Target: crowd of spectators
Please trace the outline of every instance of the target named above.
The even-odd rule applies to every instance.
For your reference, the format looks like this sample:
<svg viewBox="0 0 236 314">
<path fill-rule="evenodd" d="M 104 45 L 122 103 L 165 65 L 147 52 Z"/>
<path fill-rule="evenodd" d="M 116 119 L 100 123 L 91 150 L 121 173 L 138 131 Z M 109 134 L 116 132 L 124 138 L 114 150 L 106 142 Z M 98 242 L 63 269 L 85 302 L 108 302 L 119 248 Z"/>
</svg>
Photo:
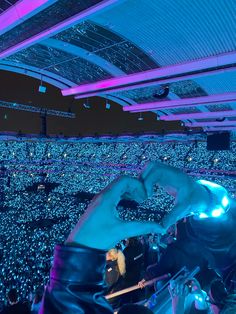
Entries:
<svg viewBox="0 0 236 314">
<path fill-rule="evenodd" d="M 0 194 L 1 206 L 0 243 L 0 302 L 5 302 L 7 290 L 16 287 L 22 299 L 29 298 L 30 294 L 46 284 L 49 277 L 49 271 L 52 261 L 53 249 L 56 243 L 62 243 L 87 206 L 92 195 L 99 192 L 115 178 L 122 174 L 137 176 L 148 161 L 153 160 L 159 160 L 185 170 L 196 179 L 209 179 L 223 186 L 235 197 L 235 157 L 236 143 L 231 143 L 231 151 L 207 151 L 205 142 L 179 143 L 132 142 L 128 143 L 90 143 L 45 141 L 10 141 L 0 141 Z M 123 205 L 119 207 L 121 217 L 125 219 L 138 220 L 160 220 L 168 209 L 173 205 L 173 199 L 161 189 L 157 189 L 153 198 L 149 199 L 133 210 L 131 205 L 128 211 Z"/>
</svg>

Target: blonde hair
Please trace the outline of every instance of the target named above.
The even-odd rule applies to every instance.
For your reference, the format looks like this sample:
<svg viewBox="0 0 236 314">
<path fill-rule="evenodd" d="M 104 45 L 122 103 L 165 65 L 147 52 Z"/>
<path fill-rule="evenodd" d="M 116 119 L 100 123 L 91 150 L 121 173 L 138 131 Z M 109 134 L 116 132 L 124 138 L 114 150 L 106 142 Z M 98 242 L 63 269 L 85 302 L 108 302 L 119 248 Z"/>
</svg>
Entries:
<svg viewBox="0 0 236 314">
<path fill-rule="evenodd" d="M 125 275 L 126 271 L 125 257 L 121 250 L 118 250 L 115 248 L 108 250 L 107 256 L 113 261 L 117 260 L 117 263 L 120 274 L 123 276 Z"/>
</svg>

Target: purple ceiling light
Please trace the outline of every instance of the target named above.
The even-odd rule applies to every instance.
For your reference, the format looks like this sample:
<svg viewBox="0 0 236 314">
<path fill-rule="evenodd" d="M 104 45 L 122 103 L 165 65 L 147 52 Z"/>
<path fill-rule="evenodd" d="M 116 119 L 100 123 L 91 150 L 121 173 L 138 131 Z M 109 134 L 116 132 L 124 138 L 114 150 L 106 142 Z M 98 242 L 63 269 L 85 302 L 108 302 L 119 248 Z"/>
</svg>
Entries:
<svg viewBox="0 0 236 314">
<path fill-rule="evenodd" d="M 66 29 L 71 27 L 76 24 L 88 18 L 104 9 L 105 9 L 109 6 L 116 4 L 119 0 L 104 0 L 99 3 L 69 18 L 62 22 L 55 25 L 55 26 L 51 27 L 47 30 L 40 33 L 29 38 L 18 44 L 7 49 L 1 53 L 0 54 L 0 59 L 5 58 L 17 52 L 45 39 L 58 33 Z M 28 0 L 33 2 L 36 0 Z"/>
<path fill-rule="evenodd" d="M 225 126 L 225 127 L 223 126 L 221 127 L 208 127 L 210 128 L 204 127 L 205 132 L 206 131 L 214 132 L 225 131 L 232 131 L 236 132 L 236 126 L 230 126 L 232 127 Z"/>
<path fill-rule="evenodd" d="M 229 67 L 231 68 L 222 69 L 218 69 L 209 71 L 201 72 L 197 72 L 193 74 L 179 75 L 177 77 L 173 77 L 166 79 L 159 79 L 157 78 L 154 82 L 153 80 L 148 82 L 142 83 L 136 83 L 132 85 L 124 86 L 107 90 L 99 91 L 99 93 L 97 92 L 86 93 L 80 94 L 75 96 L 75 99 L 79 99 L 97 96 L 104 95 L 107 93 L 111 93 L 130 90 L 147 87 L 153 86 L 157 86 L 157 84 L 168 84 L 179 81 L 185 80 L 189 80 L 201 77 L 201 78 L 205 76 L 212 76 L 218 74 L 236 71 L 236 67 Z"/>
<path fill-rule="evenodd" d="M 201 71 L 209 71 L 218 67 L 228 66 L 236 63 L 236 51 L 231 53 L 223 54 L 216 56 L 202 59 L 185 63 L 165 67 L 147 71 L 138 73 L 105 80 L 94 83 L 88 84 L 79 85 L 72 88 L 62 90 L 63 97 L 64 96 L 89 93 L 94 92 L 98 93 L 102 91 L 109 90 L 109 92 L 116 88 L 123 86 L 129 85 L 133 85 L 153 80 L 157 80 L 162 79 L 169 77 L 168 82 L 173 77 L 178 75 L 193 74 L 192 72 Z M 179 76 L 177 80 L 180 80 Z"/>
<path fill-rule="evenodd" d="M 209 121 L 199 122 L 185 123 L 185 126 L 190 127 L 210 127 L 227 126 L 236 126 L 236 120 L 232 121 L 224 120 L 226 121 L 217 122 L 219 121 Z"/>
<path fill-rule="evenodd" d="M 34 15 L 39 12 L 43 10 L 57 1 L 58 0 L 21 0 L 16 3 L 16 4 L 11 6 L 8 10 L 4 11 L 0 16 L 0 35 L 1 35 Z"/>
<path fill-rule="evenodd" d="M 226 93 L 200 97 L 187 98 L 183 99 L 170 100 L 158 102 L 154 102 L 136 105 L 128 106 L 123 107 L 123 111 L 136 112 L 165 109 L 172 109 L 181 107 L 185 107 L 196 106 L 204 104 L 209 104 L 234 102 L 236 101 L 236 92 L 231 92 L 233 93 Z"/>
<path fill-rule="evenodd" d="M 231 117 L 236 117 L 236 110 L 230 110 L 226 111 L 208 112 L 195 113 L 181 114 L 175 114 L 177 115 L 172 114 L 165 116 L 164 115 L 160 116 L 159 117 L 160 120 L 167 121 L 188 120 L 186 119 L 210 119 L 214 118 Z"/>
</svg>

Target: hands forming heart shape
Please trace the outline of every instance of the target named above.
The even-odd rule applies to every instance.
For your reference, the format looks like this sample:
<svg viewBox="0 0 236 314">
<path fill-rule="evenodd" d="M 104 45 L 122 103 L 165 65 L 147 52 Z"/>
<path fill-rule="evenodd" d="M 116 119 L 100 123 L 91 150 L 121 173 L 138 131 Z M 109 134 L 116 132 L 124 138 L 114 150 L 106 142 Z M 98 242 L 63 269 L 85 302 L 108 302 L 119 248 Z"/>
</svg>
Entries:
<svg viewBox="0 0 236 314">
<path fill-rule="evenodd" d="M 93 199 L 86 211 L 82 216 L 74 229 L 71 233 L 66 241 L 69 244 L 74 243 L 97 249 L 108 250 L 116 245 L 120 240 L 131 237 L 151 233 L 155 233 L 162 234 L 166 232 L 166 228 L 155 222 L 133 221 L 124 221 L 119 218 L 116 207 L 120 200 L 126 198 L 136 201 L 140 203 L 149 197 L 153 194 L 153 187 L 156 183 L 162 186 L 168 179 L 163 175 L 163 170 L 172 173 L 178 171 L 183 175 L 183 173 L 177 169 L 160 163 L 152 163 L 154 162 L 148 164 L 139 178 L 135 178 L 127 176 L 122 176 L 115 180 Z M 178 184 L 173 187 L 178 190 Z M 189 178 L 185 173 L 185 177 Z"/>
</svg>

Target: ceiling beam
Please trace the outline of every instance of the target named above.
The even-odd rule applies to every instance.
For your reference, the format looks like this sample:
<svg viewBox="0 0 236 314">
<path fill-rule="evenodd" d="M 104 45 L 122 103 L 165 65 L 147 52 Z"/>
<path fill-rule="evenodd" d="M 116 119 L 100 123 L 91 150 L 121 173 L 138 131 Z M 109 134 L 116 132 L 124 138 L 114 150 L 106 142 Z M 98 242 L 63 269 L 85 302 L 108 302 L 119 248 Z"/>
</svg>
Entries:
<svg viewBox="0 0 236 314">
<path fill-rule="evenodd" d="M 204 104 L 205 104 L 228 103 L 236 101 L 236 92 L 231 92 L 233 93 L 228 93 L 218 94 L 206 96 L 189 98 L 182 99 L 170 100 L 158 102 L 154 102 L 128 106 L 123 107 L 123 111 L 136 112 L 143 112 L 152 110 L 169 109 L 184 107 L 196 106 Z"/>
<path fill-rule="evenodd" d="M 236 126 L 230 126 L 232 127 L 226 126 L 225 127 L 224 126 L 220 127 L 208 127 L 210 128 L 204 127 L 204 130 L 208 132 L 208 131 L 213 132 L 229 131 L 233 131 L 236 132 Z"/>
<path fill-rule="evenodd" d="M 70 87 L 75 85 L 75 83 L 61 76 L 49 71 L 22 63 L 18 63 L 4 60 L 5 61 L 0 61 L 0 70 L 4 70 L 28 76 L 33 77 L 43 82 L 46 82 L 61 89 L 70 86 Z"/>
<path fill-rule="evenodd" d="M 170 84 L 176 82 L 187 80 L 191 80 L 204 77 L 204 76 L 208 76 L 207 77 L 221 74 L 236 71 L 236 67 L 232 66 L 232 67 L 220 69 L 213 70 L 202 72 L 197 72 L 193 74 L 180 75 L 166 79 L 159 79 L 146 82 L 142 83 L 137 83 L 132 85 L 124 86 L 116 88 L 112 88 L 108 90 L 104 90 L 98 93 L 98 92 L 85 93 L 76 95 L 75 98 L 76 99 L 86 98 L 90 97 L 103 95 L 107 93 L 115 93 L 127 91 L 137 89 L 142 89 L 142 88 L 154 86 L 166 84 Z"/>
<path fill-rule="evenodd" d="M 207 112 L 195 113 L 179 114 L 175 114 L 177 115 L 172 114 L 165 116 L 164 115 L 160 116 L 159 117 L 160 120 L 167 121 L 187 120 L 190 119 L 210 119 L 214 118 L 231 117 L 236 117 L 236 110 L 227 110 L 229 111 L 225 111 Z"/>
<path fill-rule="evenodd" d="M 119 2 L 119 0 L 104 0 L 99 3 L 63 21 L 46 30 L 31 37 L 11 47 L 0 53 L 0 59 L 5 58 L 17 52 L 41 41 L 75 25 L 89 18 L 93 15 L 98 13 Z M 31 0 L 32 2 L 36 0 Z"/>
<path fill-rule="evenodd" d="M 201 72 L 215 70 L 218 68 L 226 67 L 231 65 L 236 64 L 236 52 L 227 53 L 219 55 L 185 63 L 164 67 L 119 77 L 88 84 L 78 85 L 72 88 L 62 90 L 63 96 L 93 93 L 95 92 L 99 93 L 103 91 L 109 91 L 109 93 L 120 87 L 127 87 L 127 85 L 139 87 L 138 84 L 146 82 L 155 80 L 157 84 L 163 83 L 161 80 L 165 79 L 166 82 L 170 82 L 171 79 L 180 80 L 186 75 L 192 75 L 196 72 Z"/>
<path fill-rule="evenodd" d="M 185 126 L 190 127 L 218 127 L 231 126 L 236 126 L 236 120 L 233 121 L 225 120 L 220 122 L 216 121 L 211 121 L 197 122 L 189 123 L 185 123 Z"/>
<path fill-rule="evenodd" d="M 74 113 L 70 112 L 60 111 L 52 109 L 43 108 L 41 107 L 37 107 L 30 105 L 18 104 L 20 103 L 1 101 L 0 99 L 0 107 L 8 108 L 9 109 L 25 111 L 43 114 L 47 115 L 58 116 L 66 118 L 74 118 L 76 117 Z"/>
<path fill-rule="evenodd" d="M 22 0 L 20 1 L 19 1 L 1 14 L 0 17 L 0 36 L 28 19 L 46 8 L 54 3 L 59 0 Z"/>
<path fill-rule="evenodd" d="M 73 55 L 79 58 L 81 58 L 89 62 L 94 64 L 113 76 L 120 76 L 125 74 L 124 72 L 114 65 L 105 59 L 99 56 L 94 53 L 89 52 L 89 51 L 75 45 L 70 44 L 63 41 L 51 38 L 45 40 L 40 44 L 42 45 L 64 51 Z M 47 68 L 49 68 L 53 67 L 53 65 L 51 65 Z"/>
</svg>

